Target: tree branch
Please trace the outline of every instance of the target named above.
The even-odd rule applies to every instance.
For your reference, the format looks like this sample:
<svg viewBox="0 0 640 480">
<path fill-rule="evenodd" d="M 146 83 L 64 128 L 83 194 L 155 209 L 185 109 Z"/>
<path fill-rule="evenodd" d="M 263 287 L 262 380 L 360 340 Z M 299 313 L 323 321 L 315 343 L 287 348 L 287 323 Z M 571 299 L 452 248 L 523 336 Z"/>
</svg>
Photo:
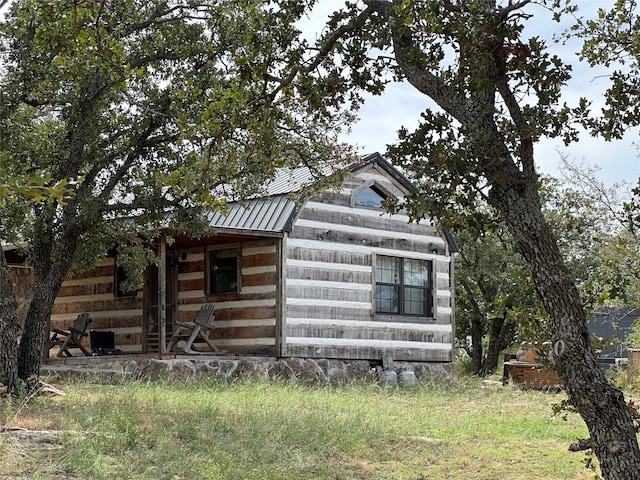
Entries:
<svg viewBox="0 0 640 480">
<path fill-rule="evenodd" d="M 531 0 L 523 0 L 513 4 L 510 3 L 507 7 L 498 7 L 498 15 L 504 20 L 514 11 L 522 8 L 531 2 Z"/>
<path fill-rule="evenodd" d="M 272 102 L 281 90 L 292 83 L 296 77 L 301 72 L 310 72 L 317 68 L 326 58 L 332 51 L 339 39 L 348 33 L 362 27 L 366 21 L 377 9 L 373 5 L 368 5 L 359 15 L 344 25 L 334 31 L 326 38 L 324 43 L 310 63 L 306 66 L 298 65 L 294 66 L 287 76 L 279 81 L 279 85 L 267 95 L 267 103 Z"/>
<path fill-rule="evenodd" d="M 579 439 L 575 442 L 569 445 L 568 450 L 574 452 L 585 451 L 594 448 L 595 445 L 593 440 L 590 438 L 586 439 Z"/>
<path fill-rule="evenodd" d="M 505 75 L 500 75 L 496 80 L 496 87 L 499 94 L 504 101 L 513 122 L 518 132 L 520 155 L 522 162 L 524 173 L 529 174 L 535 174 L 533 133 L 523 113 L 521 108 L 508 83 L 508 77 Z"/>
</svg>

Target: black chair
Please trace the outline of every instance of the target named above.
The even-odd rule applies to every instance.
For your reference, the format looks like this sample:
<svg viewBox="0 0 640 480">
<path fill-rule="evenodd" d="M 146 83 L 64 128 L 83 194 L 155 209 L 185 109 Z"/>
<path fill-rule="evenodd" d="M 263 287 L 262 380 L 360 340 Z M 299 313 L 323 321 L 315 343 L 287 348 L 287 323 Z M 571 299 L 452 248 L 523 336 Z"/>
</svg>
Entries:
<svg viewBox="0 0 640 480">
<path fill-rule="evenodd" d="M 83 338 L 88 336 L 86 330 L 91 320 L 88 313 L 80 313 L 77 317 L 73 324 L 68 331 L 63 331 L 52 327 L 53 334 L 50 340 L 50 345 L 62 345 L 56 356 L 61 357 L 65 354 L 68 358 L 73 356 L 69 349 L 72 348 L 79 348 L 85 356 L 89 356 L 90 354 L 88 350 L 82 345 Z"/>
</svg>

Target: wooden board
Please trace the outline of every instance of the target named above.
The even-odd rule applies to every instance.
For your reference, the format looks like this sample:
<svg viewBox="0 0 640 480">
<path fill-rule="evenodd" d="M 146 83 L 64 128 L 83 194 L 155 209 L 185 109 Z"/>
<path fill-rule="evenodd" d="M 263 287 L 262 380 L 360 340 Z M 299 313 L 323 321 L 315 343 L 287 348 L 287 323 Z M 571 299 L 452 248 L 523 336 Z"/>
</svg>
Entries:
<svg viewBox="0 0 640 480">
<path fill-rule="evenodd" d="M 562 388 L 562 383 L 556 371 L 551 367 L 544 368 L 543 365 L 537 363 L 519 362 L 506 362 L 505 364 L 514 385 L 527 389 L 556 388 Z"/>
<path fill-rule="evenodd" d="M 429 350 L 418 348 L 409 349 L 405 348 L 401 348 L 365 346 L 325 345 L 320 344 L 316 345 L 300 345 L 293 342 L 288 342 L 287 347 L 287 353 L 289 357 L 313 358 L 359 359 L 379 359 L 389 356 L 398 361 L 431 362 L 452 362 L 452 352 L 450 348 L 434 349 Z"/>
</svg>

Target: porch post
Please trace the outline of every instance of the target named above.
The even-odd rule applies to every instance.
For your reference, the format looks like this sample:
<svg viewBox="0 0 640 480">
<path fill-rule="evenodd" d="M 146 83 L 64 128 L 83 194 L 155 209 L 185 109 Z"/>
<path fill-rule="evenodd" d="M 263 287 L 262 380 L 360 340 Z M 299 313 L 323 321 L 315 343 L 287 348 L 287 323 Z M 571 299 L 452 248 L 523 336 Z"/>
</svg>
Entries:
<svg viewBox="0 0 640 480">
<path fill-rule="evenodd" d="M 160 343 L 158 351 L 160 360 L 166 352 L 166 274 L 167 270 L 166 259 L 166 237 L 164 233 L 161 233 L 158 249 L 158 254 L 160 261 L 158 279 L 158 303 L 159 307 L 158 311 L 159 343 Z"/>
<path fill-rule="evenodd" d="M 276 283 L 276 356 L 281 358 L 287 356 L 286 329 L 287 312 L 286 297 L 286 263 L 287 237 L 286 233 L 277 241 L 278 260 L 276 270 L 277 272 Z"/>
</svg>

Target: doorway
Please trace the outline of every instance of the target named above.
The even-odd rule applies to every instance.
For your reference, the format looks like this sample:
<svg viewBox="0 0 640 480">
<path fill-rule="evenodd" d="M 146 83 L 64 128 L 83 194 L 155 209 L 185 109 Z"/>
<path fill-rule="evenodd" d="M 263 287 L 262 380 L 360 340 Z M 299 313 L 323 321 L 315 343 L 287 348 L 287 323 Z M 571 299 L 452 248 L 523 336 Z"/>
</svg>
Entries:
<svg viewBox="0 0 640 480">
<path fill-rule="evenodd" d="M 160 282 L 160 268 L 155 265 L 151 265 L 146 269 L 145 279 L 144 296 L 143 349 L 143 353 L 160 353 L 160 326 L 159 322 L 161 317 L 160 292 L 161 287 Z M 166 308 L 165 311 L 165 330 L 167 339 L 172 333 L 177 310 L 177 278 L 178 268 L 174 264 L 174 252 L 168 252 L 165 257 L 165 284 L 164 300 Z"/>
</svg>

